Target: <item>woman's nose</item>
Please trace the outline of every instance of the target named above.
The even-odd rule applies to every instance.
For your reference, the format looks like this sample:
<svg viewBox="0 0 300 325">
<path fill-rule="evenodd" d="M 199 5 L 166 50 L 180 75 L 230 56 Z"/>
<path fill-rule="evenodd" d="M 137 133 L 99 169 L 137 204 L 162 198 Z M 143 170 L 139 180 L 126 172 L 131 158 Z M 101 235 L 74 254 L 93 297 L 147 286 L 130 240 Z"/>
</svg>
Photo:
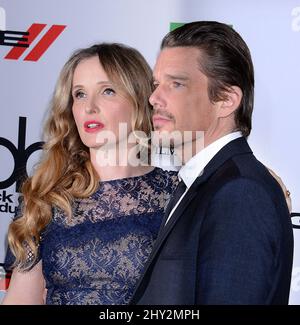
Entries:
<svg viewBox="0 0 300 325">
<path fill-rule="evenodd" d="M 89 100 L 86 104 L 85 109 L 86 113 L 90 114 L 95 113 L 101 112 L 100 111 L 100 109 L 98 103 L 93 99 Z"/>
</svg>

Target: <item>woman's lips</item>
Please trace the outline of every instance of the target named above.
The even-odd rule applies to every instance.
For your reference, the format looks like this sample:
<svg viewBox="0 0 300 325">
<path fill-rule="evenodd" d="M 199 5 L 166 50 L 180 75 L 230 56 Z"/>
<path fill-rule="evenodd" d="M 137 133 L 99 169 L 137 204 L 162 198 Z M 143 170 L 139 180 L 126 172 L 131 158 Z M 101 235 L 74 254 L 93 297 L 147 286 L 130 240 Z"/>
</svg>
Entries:
<svg viewBox="0 0 300 325">
<path fill-rule="evenodd" d="M 92 133 L 97 132 L 102 129 L 104 128 L 104 124 L 100 122 L 96 121 L 88 121 L 84 123 L 84 128 L 85 132 Z"/>
</svg>

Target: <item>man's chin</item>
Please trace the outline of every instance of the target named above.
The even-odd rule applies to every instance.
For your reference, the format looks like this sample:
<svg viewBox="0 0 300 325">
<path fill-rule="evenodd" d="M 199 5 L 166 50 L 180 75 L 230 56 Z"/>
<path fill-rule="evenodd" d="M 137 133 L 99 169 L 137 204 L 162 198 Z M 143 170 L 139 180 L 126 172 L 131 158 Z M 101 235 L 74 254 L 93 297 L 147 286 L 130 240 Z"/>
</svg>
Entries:
<svg viewBox="0 0 300 325">
<path fill-rule="evenodd" d="M 183 136 L 181 132 L 179 131 L 164 129 L 164 130 L 160 128 L 161 129 L 154 129 L 156 130 L 152 132 L 152 143 L 155 145 L 168 148 L 181 145 L 183 141 Z"/>
</svg>

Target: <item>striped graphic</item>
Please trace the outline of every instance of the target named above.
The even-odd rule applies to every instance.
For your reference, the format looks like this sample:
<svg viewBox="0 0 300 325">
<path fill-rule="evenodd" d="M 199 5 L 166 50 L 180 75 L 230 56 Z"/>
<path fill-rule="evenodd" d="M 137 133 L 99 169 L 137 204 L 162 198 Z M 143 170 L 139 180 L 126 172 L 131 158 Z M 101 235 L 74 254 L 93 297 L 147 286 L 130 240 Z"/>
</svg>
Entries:
<svg viewBox="0 0 300 325">
<path fill-rule="evenodd" d="M 50 28 L 40 40 L 29 53 L 24 59 L 24 61 L 34 61 L 34 62 L 38 61 L 41 57 L 62 32 L 65 29 L 66 25 L 52 25 Z M 28 30 L 29 34 L 27 37 L 28 41 L 25 43 L 30 45 L 38 36 L 44 29 L 47 25 L 45 24 L 33 23 Z M 29 48 L 19 47 L 13 47 L 8 53 L 5 57 L 5 59 L 18 60 L 21 56 Z M 22 44 L 22 41 L 17 42 Z"/>
</svg>

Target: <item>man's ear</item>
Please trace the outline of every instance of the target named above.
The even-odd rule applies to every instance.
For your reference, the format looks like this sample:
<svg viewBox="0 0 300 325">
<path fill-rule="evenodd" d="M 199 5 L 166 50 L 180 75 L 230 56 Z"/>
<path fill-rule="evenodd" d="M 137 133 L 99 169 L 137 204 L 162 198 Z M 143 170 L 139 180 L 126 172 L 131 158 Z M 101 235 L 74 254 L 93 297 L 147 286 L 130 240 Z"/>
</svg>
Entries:
<svg viewBox="0 0 300 325">
<path fill-rule="evenodd" d="M 233 113 L 233 112 L 237 110 L 241 102 L 243 95 L 242 90 L 237 86 L 232 86 L 226 90 L 223 94 L 223 99 L 219 102 L 218 113 L 218 117 L 226 117 Z"/>
</svg>

